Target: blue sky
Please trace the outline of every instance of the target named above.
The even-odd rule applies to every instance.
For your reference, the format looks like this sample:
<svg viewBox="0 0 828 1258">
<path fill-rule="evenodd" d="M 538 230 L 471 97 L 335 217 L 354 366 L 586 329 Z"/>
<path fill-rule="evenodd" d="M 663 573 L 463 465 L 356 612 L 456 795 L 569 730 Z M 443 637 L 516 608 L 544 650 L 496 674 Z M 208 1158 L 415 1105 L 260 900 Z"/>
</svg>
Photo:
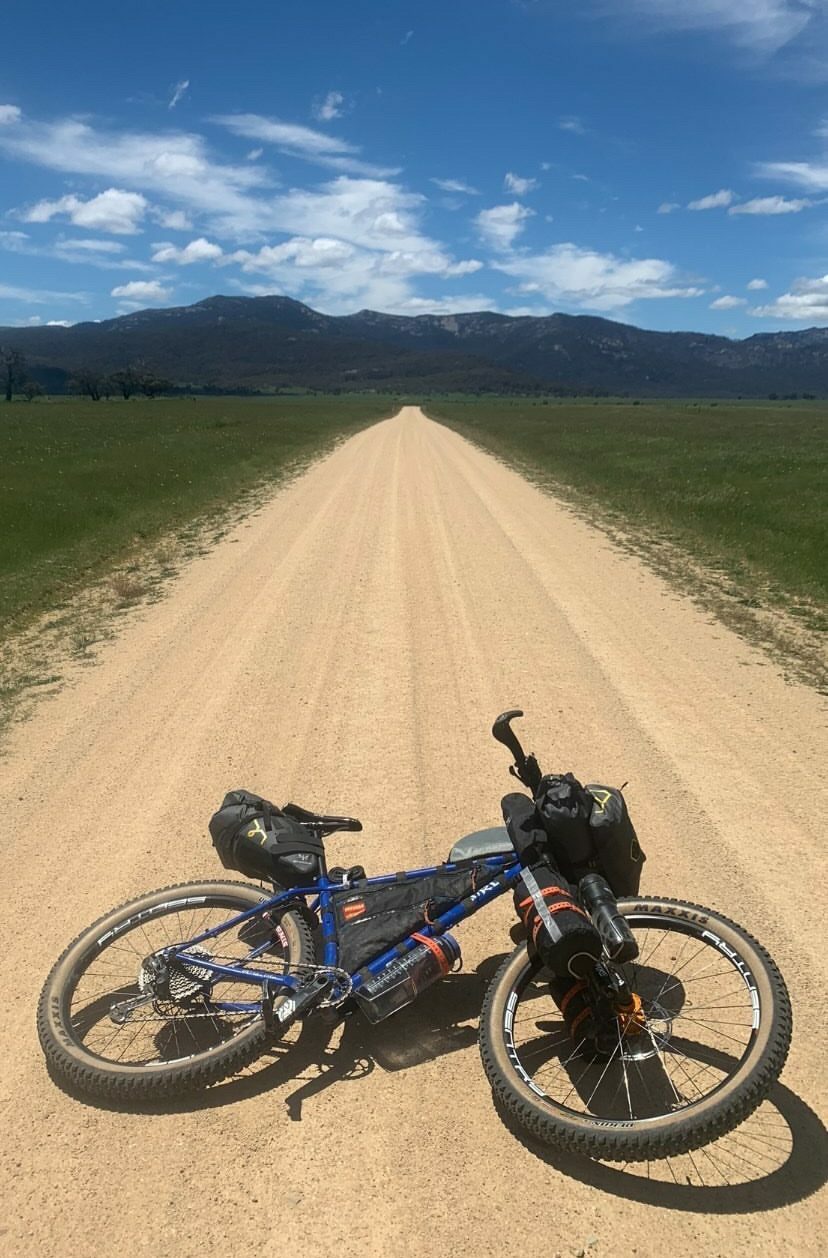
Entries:
<svg viewBox="0 0 828 1258">
<path fill-rule="evenodd" d="M 583 0 L 575 7 L 558 0 L 319 0 L 115 4 L 81 0 L 75 6 L 31 0 L 5 14 L 0 98 L 0 324 L 105 319 L 137 308 L 189 304 L 215 293 L 284 293 L 335 315 L 365 308 L 408 314 L 485 309 L 521 314 L 590 313 L 652 328 L 712 331 L 734 336 L 828 323 L 828 0 Z"/>
</svg>

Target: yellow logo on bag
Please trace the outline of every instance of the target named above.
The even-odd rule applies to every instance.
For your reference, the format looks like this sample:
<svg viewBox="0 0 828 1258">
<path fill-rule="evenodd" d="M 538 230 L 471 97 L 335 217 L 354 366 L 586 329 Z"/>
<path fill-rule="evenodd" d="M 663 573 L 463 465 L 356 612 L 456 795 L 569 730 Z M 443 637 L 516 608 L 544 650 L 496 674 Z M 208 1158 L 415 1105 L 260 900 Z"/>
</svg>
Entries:
<svg viewBox="0 0 828 1258">
<path fill-rule="evenodd" d="M 597 808 L 599 812 L 603 812 L 612 796 L 611 792 L 607 790 L 601 790 L 593 789 L 589 792 L 593 797 Z"/>
<path fill-rule="evenodd" d="M 261 820 L 257 818 L 253 823 L 252 828 L 246 832 L 246 836 L 250 839 L 257 839 L 262 846 L 268 837 L 267 832 L 263 826 Z"/>
</svg>

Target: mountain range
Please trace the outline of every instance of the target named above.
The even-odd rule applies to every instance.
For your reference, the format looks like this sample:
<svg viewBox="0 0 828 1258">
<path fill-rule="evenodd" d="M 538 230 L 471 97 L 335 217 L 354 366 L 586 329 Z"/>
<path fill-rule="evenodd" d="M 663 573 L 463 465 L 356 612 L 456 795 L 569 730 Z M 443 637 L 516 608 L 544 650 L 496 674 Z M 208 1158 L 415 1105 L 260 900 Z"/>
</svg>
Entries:
<svg viewBox="0 0 828 1258">
<path fill-rule="evenodd" d="M 0 345 L 23 352 L 30 375 L 51 392 L 64 391 L 72 374 L 81 369 L 109 374 L 139 360 L 179 388 L 263 390 L 279 389 L 501 392 L 563 392 L 657 396 L 766 396 L 771 393 L 828 395 L 828 328 L 757 334 L 743 340 L 698 333 L 649 331 L 599 317 L 560 314 L 512 317 L 489 312 L 409 317 L 366 311 L 344 316 L 328 316 L 288 297 L 214 297 L 183 307 L 137 311 L 110 320 L 72 325 L 0 329 Z"/>
</svg>

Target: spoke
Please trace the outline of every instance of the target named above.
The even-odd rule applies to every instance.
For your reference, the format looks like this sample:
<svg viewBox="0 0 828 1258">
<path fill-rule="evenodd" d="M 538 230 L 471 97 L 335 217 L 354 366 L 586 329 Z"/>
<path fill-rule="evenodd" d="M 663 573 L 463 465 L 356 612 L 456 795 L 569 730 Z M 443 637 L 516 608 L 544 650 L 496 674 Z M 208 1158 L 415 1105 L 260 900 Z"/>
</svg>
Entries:
<svg viewBox="0 0 828 1258">
<path fill-rule="evenodd" d="M 623 1080 L 626 1093 L 628 1109 L 630 1120 L 634 1119 L 629 1085 L 627 1067 L 623 1049 L 623 1042 L 620 1025 L 617 1021 L 616 1023 L 619 1049 L 621 1053 L 621 1059 L 623 1071 Z"/>
<path fill-rule="evenodd" d="M 702 943 L 696 951 L 682 965 L 676 965 L 671 974 L 666 976 L 661 988 L 653 999 L 658 1000 L 663 993 L 666 985 L 672 977 L 672 980 L 709 946 L 707 943 Z M 676 961 L 677 963 L 684 951 L 686 944 L 682 946 Z M 689 940 L 692 936 L 687 936 L 685 940 Z"/>
<path fill-rule="evenodd" d="M 674 1021 L 682 1020 L 688 1022 L 692 1025 L 699 1026 L 707 1030 L 708 1024 L 692 1018 L 684 1014 L 679 1014 L 674 1016 Z M 717 1034 L 733 1043 L 740 1045 L 744 1049 L 746 1046 L 746 1041 L 740 1040 L 726 1032 L 718 1031 Z M 713 1023 L 709 1025 L 722 1026 L 738 1026 L 743 1024 L 728 1022 L 722 1023 Z M 744 1024 L 743 1030 L 752 1030 L 751 1024 Z"/>
<path fill-rule="evenodd" d="M 681 1100 L 673 1083 L 670 1073 L 667 1069 L 664 1059 L 665 1054 L 663 1050 L 659 1050 L 658 1044 L 653 1032 L 648 1028 L 646 1028 L 648 1034 L 651 1042 L 661 1062 L 664 1073 L 677 1102 L 680 1104 Z"/>
<path fill-rule="evenodd" d="M 595 1095 L 613 1062 L 618 1051 L 618 1046 L 613 1051 L 604 1068 L 592 1092 L 586 1102 L 586 1108 L 590 1106 Z M 619 1048 L 621 1043 L 619 1039 Z"/>
</svg>

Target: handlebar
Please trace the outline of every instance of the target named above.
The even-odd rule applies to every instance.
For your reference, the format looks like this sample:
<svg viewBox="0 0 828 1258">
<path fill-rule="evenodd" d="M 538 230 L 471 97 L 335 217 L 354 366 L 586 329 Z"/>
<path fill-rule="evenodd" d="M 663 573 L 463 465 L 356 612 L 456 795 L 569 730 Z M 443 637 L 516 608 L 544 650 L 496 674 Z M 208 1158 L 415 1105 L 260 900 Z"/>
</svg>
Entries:
<svg viewBox="0 0 828 1258">
<path fill-rule="evenodd" d="M 525 753 L 517 736 L 511 727 L 511 721 L 524 715 L 522 710 L 512 709 L 499 714 L 492 727 L 492 736 L 510 751 L 514 758 L 515 763 L 509 769 L 510 773 L 523 783 L 534 795 L 538 788 L 542 774 L 536 758 L 532 753 Z"/>
</svg>

